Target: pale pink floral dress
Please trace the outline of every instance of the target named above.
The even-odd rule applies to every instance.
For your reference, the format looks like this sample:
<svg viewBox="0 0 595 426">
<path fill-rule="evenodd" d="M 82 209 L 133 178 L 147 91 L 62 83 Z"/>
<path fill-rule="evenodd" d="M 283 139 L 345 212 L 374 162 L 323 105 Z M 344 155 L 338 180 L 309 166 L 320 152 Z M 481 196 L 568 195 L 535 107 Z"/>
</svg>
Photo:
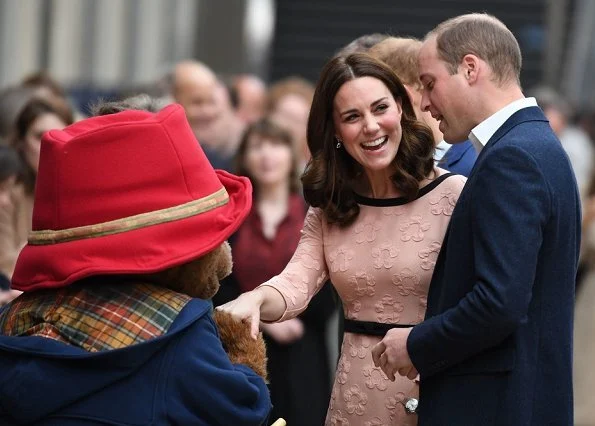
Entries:
<svg viewBox="0 0 595 426">
<path fill-rule="evenodd" d="M 454 207 L 465 182 L 465 177 L 454 175 L 444 178 L 439 178 L 421 190 L 418 198 L 408 203 L 401 199 L 376 200 L 359 197 L 360 213 L 354 224 L 344 228 L 327 224 L 320 209 L 312 208 L 308 211 L 299 245 L 292 259 L 284 271 L 264 284 L 272 286 L 281 292 L 287 304 L 287 309 L 280 321 L 295 317 L 304 310 L 312 297 L 330 277 L 343 302 L 346 319 L 387 323 L 416 324 L 423 320 L 426 308 L 428 288 L 437 257 Z M 357 426 L 388 425 L 417 425 L 417 415 L 407 415 L 401 402 L 418 394 L 418 382 L 398 376 L 395 382 L 391 382 L 373 363 L 370 350 L 381 338 L 374 336 L 345 333 L 325 425 Z"/>
</svg>

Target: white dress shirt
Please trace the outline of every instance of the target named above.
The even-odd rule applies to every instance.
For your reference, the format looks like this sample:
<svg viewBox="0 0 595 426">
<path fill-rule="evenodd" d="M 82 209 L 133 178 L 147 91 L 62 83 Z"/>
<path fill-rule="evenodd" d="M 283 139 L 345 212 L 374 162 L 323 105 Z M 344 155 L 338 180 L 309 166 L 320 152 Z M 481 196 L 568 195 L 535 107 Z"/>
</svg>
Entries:
<svg viewBox="0 0 595 426">
<path fill-rule="evenodd" d="M 515 113 L 520 110 L 528 107 L 537 106 L 536 98 L 531 97 L 529 98 L 524 98 L 514 101 L 498 111 L 483 121 L 471 130 L 469 137 L 478 154 L 483 148 L 499 128 Z"/>
<path fill-rule="evenodd" d="M 446 153 L 451 147 L 451 145 L 445 141 L 443 140 L 435 147 L 434 159 L 436 166 L 440 162 Z"/>
</svg>

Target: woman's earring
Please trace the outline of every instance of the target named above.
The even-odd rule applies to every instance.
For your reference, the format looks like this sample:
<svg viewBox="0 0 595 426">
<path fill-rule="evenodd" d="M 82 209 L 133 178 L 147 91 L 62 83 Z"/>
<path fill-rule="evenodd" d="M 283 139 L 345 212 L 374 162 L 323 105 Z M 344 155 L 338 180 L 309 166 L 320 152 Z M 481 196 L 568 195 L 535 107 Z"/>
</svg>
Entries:
<svg viewBox="0 0 595 426">
<path fill-rule="evenodd" d="M 337 142 L 336 147 L 336 149 L 340 149 L 342 146 L 342 141 L 340 139 L 336 138 Z"/>
</svg>

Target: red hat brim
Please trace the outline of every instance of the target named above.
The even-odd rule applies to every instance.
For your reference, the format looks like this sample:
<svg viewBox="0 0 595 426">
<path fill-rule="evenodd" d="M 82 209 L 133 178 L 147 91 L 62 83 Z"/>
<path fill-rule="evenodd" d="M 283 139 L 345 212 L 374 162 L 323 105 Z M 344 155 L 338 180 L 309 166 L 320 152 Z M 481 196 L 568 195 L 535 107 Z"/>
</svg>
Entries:
<svg viewBox="0 0 595 426">
<path fill-rule="evenodd" d="M 109 274 L 135 274 L 156 272 L 189 262 L 200 257 L 218 247 L 236 231 L 250 211 L 252 200 L 252 188 L 249 180 L 217 169 L 216 174 L 228 193 L 229 203 L 209 211 L 178 220 L 111 235 L 84 239 L 48 245 L 26 245 L 19 255 L 12 279 L 12 287 L 17 290 L 26 291 L 67 286 L 73 282 L 90 276 Z"/>
</svg>

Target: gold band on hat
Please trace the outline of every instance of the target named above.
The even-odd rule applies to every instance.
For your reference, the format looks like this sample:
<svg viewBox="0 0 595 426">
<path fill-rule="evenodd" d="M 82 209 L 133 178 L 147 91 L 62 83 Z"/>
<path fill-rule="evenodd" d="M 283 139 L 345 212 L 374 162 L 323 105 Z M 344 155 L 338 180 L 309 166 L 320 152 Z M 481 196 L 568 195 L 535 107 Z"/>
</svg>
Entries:
<svg viewBox="0 0 595 426">
<path fill-rule="evenodd" d="M 30 231 L 27 242 L 31 245 L 47 245 L 117 234 L 159 224 L 167 223 L 210 211 L 229 202 L 229 195 L 224 187 L 213 194 L 181 205 L 132 216 L 102 223 L 66 229 L 60 230 L 48 230 Z"/>
</svg>

